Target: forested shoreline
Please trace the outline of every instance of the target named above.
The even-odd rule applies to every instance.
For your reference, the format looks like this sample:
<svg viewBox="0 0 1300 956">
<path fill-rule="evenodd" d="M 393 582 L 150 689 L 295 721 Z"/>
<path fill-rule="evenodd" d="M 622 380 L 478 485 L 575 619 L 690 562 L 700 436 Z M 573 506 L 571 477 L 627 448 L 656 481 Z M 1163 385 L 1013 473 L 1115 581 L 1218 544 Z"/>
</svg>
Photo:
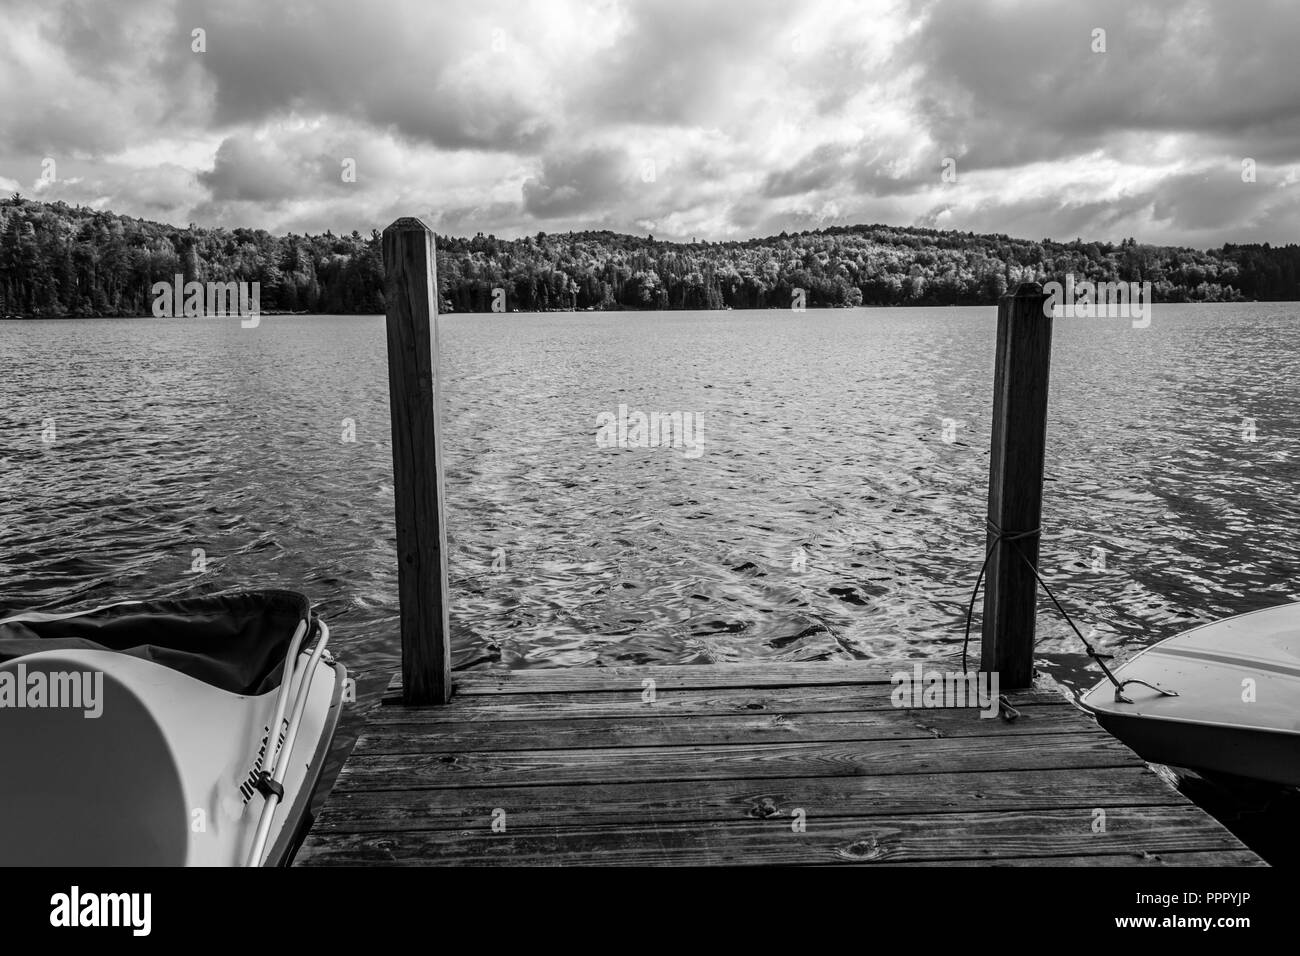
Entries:
<svg viewBox="0 0 1300 956">
<path fill-rule="evenodd" d="M 440 308 L 452 312 L 492 312 L 494 295 L 506 310 L 785 308 L 801 288 L 808 307 L 990 304 L 1021 280 L 1062 281 L 1067 273 L 1094 281 L 1150 281 L 1155 302 L 1300 300 L 1300 246 L 1232 245 L 1205 251 L 1137 243 L 1035 241 L 912 227 L 873 225 L 833 227 L 760 239 L 722 242 L 670 242 L 603 231 L 537 235 L 519 239 L 437 237 Z M 258 282 L 263 311 L 374 315 L 384 311 L 380 233 L 275 236 L 263 230 L 171 226 L 84 207 L 34 201 L 16 195 L 0 204 L 0 317 L 132 316 L 150 314 L 155 281 Z"/>
</svg>

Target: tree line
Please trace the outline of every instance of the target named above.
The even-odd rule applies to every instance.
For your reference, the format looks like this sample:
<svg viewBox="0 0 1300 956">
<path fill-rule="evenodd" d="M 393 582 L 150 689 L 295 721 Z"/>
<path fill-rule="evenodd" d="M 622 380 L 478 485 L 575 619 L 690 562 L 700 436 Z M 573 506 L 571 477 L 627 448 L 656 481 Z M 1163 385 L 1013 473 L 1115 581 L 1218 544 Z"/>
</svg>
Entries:
<svg viewBox="0 0 1300 956">
<path fill-rule="evenodd" d="M 491 235 L 437 238 L 440 307 L 449 312 L 580 310 L 789 308 L 801 290 L 806 307 L 991 304 L 1021 281 L 1077 280 L 1151 282 L 1154 302 L 1300 301 L 1300 246 L 1230 245 L 1206 251 L 1138 243 L 1130 238 L 1119 243 L 1036 241 L 913 227 L 868 225 L 835 227 L 743 241 L 670 242 L 603 231 L 544 233 L 508 241 Z M 262 311 L 369 314 L 384 312 L 381 234 L 273 235 L 264 230 L 171 226 L 84 207 L 34 201 L 15 195 L 0 205 L 0 315 L 42 317 L 150 315 L 155 281 L 258 282 Z"/>
</svg>

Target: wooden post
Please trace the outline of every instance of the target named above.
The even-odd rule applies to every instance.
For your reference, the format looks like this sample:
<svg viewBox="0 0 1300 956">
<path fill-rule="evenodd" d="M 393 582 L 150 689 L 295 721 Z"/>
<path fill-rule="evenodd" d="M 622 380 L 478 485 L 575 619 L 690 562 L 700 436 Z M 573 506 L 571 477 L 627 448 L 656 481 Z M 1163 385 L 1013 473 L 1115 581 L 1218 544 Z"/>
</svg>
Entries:
<svg viewBox="0 0 1300 956">
<path fill-rule="evenodd" d="M 440 408 L 438 378 L 436 264 L 433 233 L 417 218 L 400 218 L 384 230 L 382 242 L 385 277 L 386 320 L 401 628 L 403 697 L 406 704 L 445 704 L 451 696 L 450 649 L 443 474 L 438 426 Z"/>
<path fill-rule="evenodd" d="M 1052 325 L 1052 316 L 1044 309 L 1048 298 L 1038 283 L 1027 282 L 999 300 L 988 505 L 988 517 L 1008 536 L 1040 527 Z M 1039 535 L 1000 544 L 988 564 L 982 630 L 981 671 L 998 673 L 1002 689 L 1024 688 L 1032 685 L 1037 589 L 1036 579 L 1017 552 L 1017 548 L 1037 567 L 1039 548 Z M 990 527 L 987 541 L 990 546 L 998 535 Z"/>
</svg>

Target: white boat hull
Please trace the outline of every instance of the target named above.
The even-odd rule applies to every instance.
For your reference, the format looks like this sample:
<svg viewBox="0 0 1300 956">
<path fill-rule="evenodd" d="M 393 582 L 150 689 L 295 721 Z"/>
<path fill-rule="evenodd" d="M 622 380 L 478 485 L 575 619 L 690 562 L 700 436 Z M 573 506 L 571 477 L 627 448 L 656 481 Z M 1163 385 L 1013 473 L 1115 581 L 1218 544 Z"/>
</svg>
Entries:
<svg viewBox="0 0 1300 956">
<path fill-rule="evenodd" d="M 1122 692 L 1128 702 L 1115 700 L 1115 685 L 1104 680 L 1082 697 L 1080 703 L 1095 715 L 1100 724 L 1148 761 L 1227 774 L 1291 786 L 1300 786 L 1300 602 L 1257 611 L 1197 627 L 1148 647 L 1112 671 L 1120 681 L 1141 680 L 1178 694 L 1169 697 L 1141 684 L 1127 684 Z"/>
</svg>

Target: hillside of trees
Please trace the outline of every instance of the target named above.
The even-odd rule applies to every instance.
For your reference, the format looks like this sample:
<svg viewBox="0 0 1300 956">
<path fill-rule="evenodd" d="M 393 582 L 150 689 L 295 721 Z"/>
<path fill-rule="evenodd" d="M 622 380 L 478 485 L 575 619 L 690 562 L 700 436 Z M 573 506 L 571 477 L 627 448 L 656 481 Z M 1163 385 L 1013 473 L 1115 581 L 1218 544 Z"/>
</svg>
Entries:
<svg viewBox="0 0 1300 956">
<path fill-rule="evenodd" d="M 1156 302 L 1266 300 L 1300 300 L 1300 246 L 1230 245 L 1207 251 L 1140 244 L 1129 238 L 1120 243 L 1037 241 L 918 228 L 871 225 L 836 227 L 747 241 L 675 243 L 602 231 L 529 236 L 521 239 L 438 237 L 439 288 L 443 311 L 491 312 L 494 288 L 504 289 L 507 310 L 604 309 L 693 309 L 790 307 L 793 289 L 805 289 L 807 306 L 991 304 L 1009 288 L 1026 279 L 1063 281 L 1066 273 L 1096 281 L 1151 281 Z M 186 280 L 259 282 L 262 311 L 371 314 L 384 312 L 380 234 L 274 236 L 263 230 L 170 226 L 88 208 L 38 202 L 15 196 L 0 203 L 0 315 L 35 317 L 125 316 L 150 314 L 152 284 L 182 274 Z"/>
</svg>

